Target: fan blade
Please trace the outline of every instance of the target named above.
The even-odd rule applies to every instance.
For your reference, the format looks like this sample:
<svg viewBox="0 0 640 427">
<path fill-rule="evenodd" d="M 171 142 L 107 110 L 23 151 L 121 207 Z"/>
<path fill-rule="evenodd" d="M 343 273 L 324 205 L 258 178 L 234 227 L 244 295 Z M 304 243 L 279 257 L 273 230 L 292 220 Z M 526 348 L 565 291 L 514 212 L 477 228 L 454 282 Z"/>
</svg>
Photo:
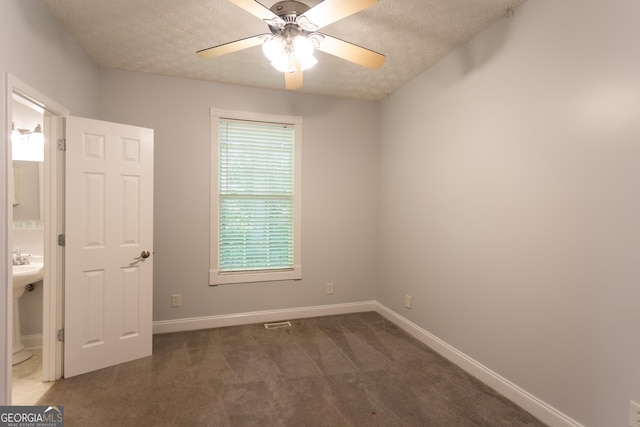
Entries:
<svg viewBox="0 0 640 427">
<path fill-rule="evenodd" d="M 301 15 L 298 19 L 307 20 L 318 29 L 372 6 L 378 3 L 378 0 L 324 0 Z"/>
<path fill-rule="evenodd" d="M 296 68 L 294 72 L 288 72 L 284 73 L 285 75 L 285 88 L 288 90 L 293 90 L 301 88 L 303 85 L 303 73 L 299 61 L 296 61 Z"/>
<path fill-rule="evenodd" d="M 279 20 L 283 20 L 266 7 L 254 0 L 229 0 L 237 6 L 241 8 L 255 16 L 260 19 L 266 21 L 270 21 L 274 19 Z"/>
<path fill-rule="evenodd" d="M 322 38 L 317 49 L 324 52 L 371 69 L 376 69 L 383 65 L 385 61 L 385 56 L 381 54 L 359 46 L 321 33 Z"/>
<path fill-rule="evenodd" d="M 204 49 L 196 52 L 197 55 L 202 58 L 213 58 L 231 53 L 252 47 L 257 46 L 262 44 L 264 35 L 259 35 L 251 37 Z"/>
</svg>

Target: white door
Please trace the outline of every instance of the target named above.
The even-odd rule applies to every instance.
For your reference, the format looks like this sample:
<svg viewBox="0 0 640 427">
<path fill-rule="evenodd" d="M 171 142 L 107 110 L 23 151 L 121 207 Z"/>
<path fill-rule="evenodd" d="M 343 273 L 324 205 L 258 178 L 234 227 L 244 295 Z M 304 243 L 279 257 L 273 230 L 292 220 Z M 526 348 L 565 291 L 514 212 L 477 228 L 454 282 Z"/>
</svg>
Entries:
<svg viewBox="0 0 640 427">
<path fill-rule="evenodd" d="M 65 234 L 64 327 L 64 377 L 69 377 L 151 355 L 152 351 L 152 290 L 153 254 L 153 130 L 148 129 L 69 116 L 66 120 Z"/>
</svg>

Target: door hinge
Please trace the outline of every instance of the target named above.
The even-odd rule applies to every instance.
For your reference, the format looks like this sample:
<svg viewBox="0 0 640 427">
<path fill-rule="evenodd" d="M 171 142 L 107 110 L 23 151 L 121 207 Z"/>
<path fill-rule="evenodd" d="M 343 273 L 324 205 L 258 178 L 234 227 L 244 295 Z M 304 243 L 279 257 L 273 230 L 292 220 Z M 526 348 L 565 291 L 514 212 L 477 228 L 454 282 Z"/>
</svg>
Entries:
<svg viewBox="0 0 640 427">
<path fill-rule="evenodd" d="M 65 336 L 64 329 L 59 329 L 57 332 L 57 340 L 61 342 L 65 342 L 64 341 Z"/>
<path fill-rule="evenodd" d="M 58 139 L 57 146 L 58 150 L 61 151 L 66 151 L 66 139 L 64 138 L 60 138 L 62 139 Z"/>
<path fill-rule="evenodd" d="M 57 242 L 58 246 L 65 246 L 65 235 L 63 234 L 59 234 L 57 238 Z"/>
</svg>

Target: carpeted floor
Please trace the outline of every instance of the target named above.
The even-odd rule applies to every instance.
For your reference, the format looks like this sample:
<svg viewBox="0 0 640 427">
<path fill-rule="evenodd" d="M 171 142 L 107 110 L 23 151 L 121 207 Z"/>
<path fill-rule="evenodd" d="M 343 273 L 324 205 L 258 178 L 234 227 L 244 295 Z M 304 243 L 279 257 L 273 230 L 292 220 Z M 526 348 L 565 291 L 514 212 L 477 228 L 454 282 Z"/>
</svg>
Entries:
<svg viewBox="0 0 640 427">
<path fill-rule="evenodd" d="M 65 427 L 84 426 L 370 426 L 429 426 L 442 427 L 483 426 L 545 426 L 541 422 L 443 358 L 376 313 L 371 312 L 290 321 L 293 327 L 267 330 L 260 324 L 159 335 L 154 336 L 154 355 L 150 357 L 57 382 L 40 400 L 39 405 L 64 405 Z"/>
</svg>

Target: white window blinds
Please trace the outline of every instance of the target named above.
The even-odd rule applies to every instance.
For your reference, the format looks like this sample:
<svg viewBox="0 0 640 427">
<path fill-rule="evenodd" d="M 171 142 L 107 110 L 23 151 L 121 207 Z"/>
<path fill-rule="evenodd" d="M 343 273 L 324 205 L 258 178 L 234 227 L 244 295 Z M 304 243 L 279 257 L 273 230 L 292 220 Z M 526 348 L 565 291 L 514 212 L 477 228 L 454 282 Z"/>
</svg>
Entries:
<svg viewBox="0 0 640 427">
<path fill-rule="evenodd" d="M 220 273 L 288 269 L 294 269 L 294 153 L 295 127 L 284 124 L 231 120 L 220 118 L 218 129 L 218 264 Z"/>
</svg>

